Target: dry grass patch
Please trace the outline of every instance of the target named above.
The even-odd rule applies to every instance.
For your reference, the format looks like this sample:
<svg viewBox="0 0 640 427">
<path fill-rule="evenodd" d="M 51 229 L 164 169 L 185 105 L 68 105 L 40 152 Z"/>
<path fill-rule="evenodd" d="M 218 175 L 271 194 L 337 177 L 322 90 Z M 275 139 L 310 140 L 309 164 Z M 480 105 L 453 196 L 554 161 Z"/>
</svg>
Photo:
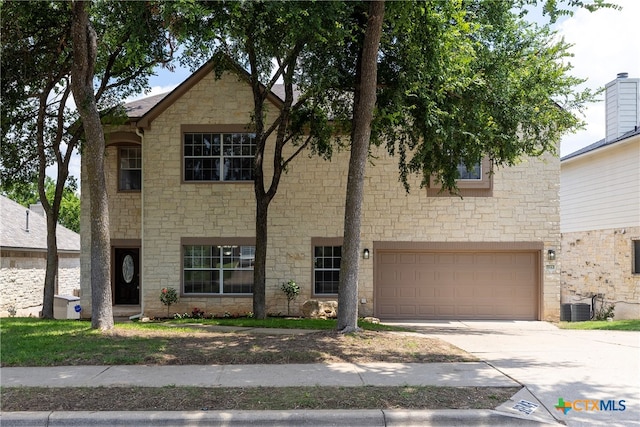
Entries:
<svg viewBox="0 0 640 427">
<path fill-rule="evenodd" d="M 114 340 L 125 340 L 129 337 L 161 338 L 165 341 L 162 351 L 147 354 L 144 363 L 148 364 L 169 365 L 240 364 L 332 363 L 343 362 L 355 363 L 386 362 L 409 363 L 457 362 L 477 361 L 475 357 L 443 341 L 400 332 L 366 331 L 346 335 L 331 331 L 322 331 L 291 335 L 271 334 L 254 334 L 246 332 L 227 333 L 204 331 L 151 330 L 142 332 L 138 330 L 117 329 L 110 333 Z M 98 359 L 95 364 L 101 364 Z"/>
<path fill-rule="evenodd" d="M 181 411 L 204 410 L 279 410 L 314 409 L 493 409 L 516 393 L 519 388 L 473 387 L 378 387 L 364 386 L 360 387 L 281 387 L 229 388 L 175 387 L 151 388 L 136 387 L 60 388 L 3 388 L 1 394 L 3 411 Z"/>
</svg>

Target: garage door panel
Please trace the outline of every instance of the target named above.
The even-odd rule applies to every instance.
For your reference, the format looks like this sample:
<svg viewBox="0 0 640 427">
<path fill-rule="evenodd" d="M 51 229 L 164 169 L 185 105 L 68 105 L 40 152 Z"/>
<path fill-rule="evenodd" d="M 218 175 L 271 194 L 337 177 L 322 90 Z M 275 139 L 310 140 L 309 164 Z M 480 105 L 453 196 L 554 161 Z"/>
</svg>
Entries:
<svg viewBox="0 0 640 427">
<path fill-rule="evenodd" d="M 537 318 L 538 290 L 538 252 L 532 252 L 438 252 L 417 252 L 411 253 L 402 252 L 394 253 L 381 252 L 376 255 L 376 314 L 381 317 L 394 318 L 456 319 L 533 319 Z"/>
</svg>

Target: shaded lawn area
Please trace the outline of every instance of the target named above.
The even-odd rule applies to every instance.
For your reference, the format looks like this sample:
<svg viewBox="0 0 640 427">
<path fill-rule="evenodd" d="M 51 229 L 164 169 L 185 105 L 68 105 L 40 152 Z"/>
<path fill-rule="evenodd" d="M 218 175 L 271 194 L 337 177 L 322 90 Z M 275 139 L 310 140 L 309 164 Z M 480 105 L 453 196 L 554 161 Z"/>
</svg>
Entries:
<svg viewBox="0 0 640 427">
<path fill-rule="evenodd" d="M 119 323 L 112 331 L 102 332 L 90 328 L 90 323 L 85 321 L 55 321 L 25 318 L 10 318 L 0 321 L 2 366 L 132 365 L 137 364 L 171 365 L 325 363 L 347 362 L 352 363 L 388 362 L 405 363 L 460 362 L 477 361 L 475 357 L 443 341 L 409 333 L 384 331 L 367 331 L 343 335 L 331 330 L 315 331 L 302 334 L 256 334 L 248 332 L 227 332 L 213 331 L 205 327 L 160 323 Z"/>
</svg>

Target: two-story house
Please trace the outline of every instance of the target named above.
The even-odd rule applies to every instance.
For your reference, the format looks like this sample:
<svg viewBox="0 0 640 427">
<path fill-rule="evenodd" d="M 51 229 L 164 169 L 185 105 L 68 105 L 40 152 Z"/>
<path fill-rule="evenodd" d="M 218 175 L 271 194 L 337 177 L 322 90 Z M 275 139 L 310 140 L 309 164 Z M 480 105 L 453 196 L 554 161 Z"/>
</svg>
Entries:
<svg viewBox="0 0 640 427">
<path fill-rule="evenodd" d="M 110 208 L 114 313 L 121 315 L 165 316 L 167 312 L 159 298 L 162 287 L 174 287 L 181 296 L 171 312 L 191 312 L 194 306 L 210 315 L 244 314 L 252 310 L 252 275 L 255 238 L 255 205 L 252 176 L 253 135 L 247 130 L 253 106 L 251 88 L 244 78 L 228 71 L 217 80 L 207 63 L 167 96 L 151 97 L 128 105 L 129 123 L 107 133 L 106 166 Z M 552 155 L 525 159 L 515 166 L 493 170 L 488 161 L 465 173 L 459 183 L 464 198 L 439 193 L 437 189 L 421 189 L 416 178 L 408 195 L 398 179 L 397 161 L 383 150 L 372 149 L 377 160 L 367 170 L 363 210 L 359 300 L 359 313 L 389 319 L 553 319 L 559 316 L 560 279 L 554 255 L 560 248 L 558 189 L 560 160 Z M 269 209 L 267 269 L 267 313 L 286 313 L 287 301 L 280 284 L 293 278 L 301 287 L 301 294 L 291 308 L 295 314 L 306 299 L 337 299 L 349 152 L 340 150 L 330 161 L 303 154 L 292 162 Z M 88 189 L 83 188 L 82 295 L 83 315 L 90 315 L 90 279 Z M 281 107 L 281 98 L 272 93 L 269 97 L 271 112 Z"/>
<path fill-rule="evenodd" d="M 561 158 L 562 303 L 591 303 L 592 296 L 600 295 L 607 305 L 615 305 L 615 319 L 640 318 L 640 78 L 628 78 L 627 73 L 620 73 L 617 78 L 606 85 L 606 138 Z M 600 309 L 601 300 L 594 309 Z"/>
</svg>

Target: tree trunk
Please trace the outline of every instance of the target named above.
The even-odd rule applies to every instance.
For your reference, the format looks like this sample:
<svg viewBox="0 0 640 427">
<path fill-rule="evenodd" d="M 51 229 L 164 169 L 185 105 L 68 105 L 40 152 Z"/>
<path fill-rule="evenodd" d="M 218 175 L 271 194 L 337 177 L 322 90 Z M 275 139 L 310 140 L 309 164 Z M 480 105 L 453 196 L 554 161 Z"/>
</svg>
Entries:
<svg viewBox="0 0 640 427">
<path fill-rule="evenodd" d="M 43 300 L 42 317 L 46 319 L 53 319 L 54 296 L 56 287 L 56 282 L 58 270 L 58 255 L 56 229 L 57 229 L 57 220 L 54 216 L 47 213 L 47 247 L 46 266 L 44 287 Z"/>
<path fill-rule="evenodd" d="M 57 238 L 56 232 L 59 209 L 53 209 L 57 206 L 54 199 L 52 206 L 46 196 L 45 182 L 46 170 L 45 125 L 46 108 L 47 100 L 45 95 L 42 95 L 39 100 L 39 106 L 36 130 L 36 134 L 39 164 L 38 165 L 38 194 L 44 210 L 46 214 L 47 232 L 47 250 L 45 276 L 43 294 L 42 317 L 46 319 L 53 319 L 53 310 L 56 279 L 58 268 L 58 261 Z M 45 89 L 45 93 L 50 92 Z M 60 169 L 57 174 L 60 175 Z"/>
<path fill-rule="evenodd" d="M 72 86 L 74 99 L 82 120 L 85 137 L 85 150 L 83 155 L 86 159 L 90 201 L 91 235 L 91 278 L 92 328 L 106 330 L 113 328 L 113 321 L 110 279 L 110 244 L 108 203 L 104 171 L 104 151 L 105 143 L 102 125 L 96 103 L 93 86 L 94 72 L 97 50 L 97 39 L 96 34 L 90 23 L 84 2 L 78 1 L 73 4 L 73 15 L 72 34 L 74 63 L 72 69 Z"/>
<path fill-rule="evenodd" d="M 371 125 L 376 99 L 377 73 L 377 59 L 384 12 L 384 1 L 374 1 L 369 4 L 369 14 L 359 61 L 359 73 L 356 77 L 356 93 L 354 101 L 354 109 L 351 146 L 345 208 L 344 231 L 340 276 L 337 330 L 346 333 L 356 331 L 358 314 L 358 283 L 360 252 L 361 213 L 364 190 L 364 181 L 371 131 Z"/>
<path fill-rule="evenodd" d="M 263 193 L 260 197 L 256 193 L 256 244 L 254 264 L 253 301 L 253 305 L 254 317 L 258 319 L 266 319 L 266 262 L 267 246 L 268 228 L 267 224 L 269 200 L 264 200 L 267 198 Z"/>
</svg>

